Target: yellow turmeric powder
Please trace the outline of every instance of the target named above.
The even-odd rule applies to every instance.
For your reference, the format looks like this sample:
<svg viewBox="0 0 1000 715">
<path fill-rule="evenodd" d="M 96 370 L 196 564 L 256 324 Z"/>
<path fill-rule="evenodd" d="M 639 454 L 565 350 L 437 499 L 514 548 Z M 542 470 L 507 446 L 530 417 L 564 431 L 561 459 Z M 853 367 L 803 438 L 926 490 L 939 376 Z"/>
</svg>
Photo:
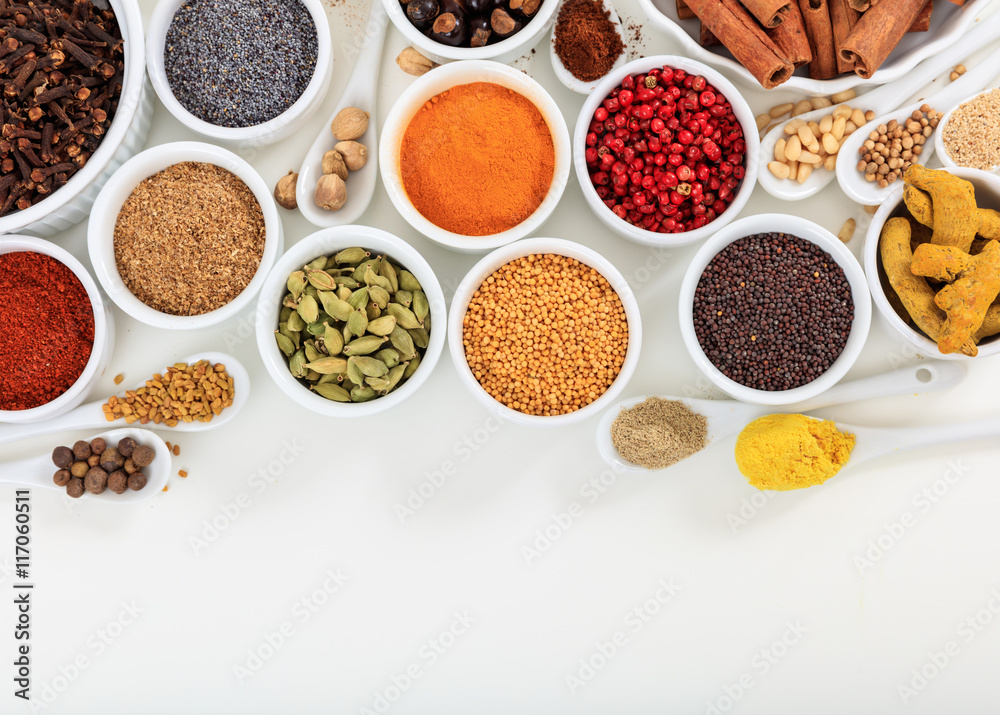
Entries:
<svg viewBox="0 0 1000 715">
<path fill-rule="evenodd" d="M 743 429 L 737 440 L 735 455 L 738 467 L 751 484 L 761 490 L 792 490 L 820 484 L 835 475 L 848 460 L 855 443 L 854 435 L 840 432 L 832 421 L 817 420 L 800 414 L 773 414 L 754 420 Z"/>
</svg>

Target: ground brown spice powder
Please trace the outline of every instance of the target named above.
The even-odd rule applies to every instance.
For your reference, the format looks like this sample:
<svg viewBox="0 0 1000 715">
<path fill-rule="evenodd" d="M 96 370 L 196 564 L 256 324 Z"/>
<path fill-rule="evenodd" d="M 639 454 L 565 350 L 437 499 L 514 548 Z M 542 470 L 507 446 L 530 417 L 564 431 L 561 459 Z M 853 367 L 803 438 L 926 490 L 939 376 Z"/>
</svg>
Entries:
<svg viewBox="0 0 1000 715">
<path fill-rule="evenodd" d="M 566 69 L 581 82 L 594 82 L 609 72 L 618 58 L 625 50 L 622 40 L 610 18 L 610 14 L 599 0 L 566 0 L 559 12 L 554 33 L 554 50 Z"/>
<path fill-rule="evenodd" d="M 632 463 L 650 470 L 664 469 L 694 454 L 707 445 L 707 422 L 705 417 L 690 410 L 683 402 L 667 400 L 657 397 L 649 397 L 643 402 L 631 408 L 621 410 L 611 426 L 612 442 L 622 457 Z"/>
<path fill-rule="evenodd" d="M 174 165 L 142 181 L 124 203 L 116 221 L 113 240 L 116 266 L 126 286 L 142 302 L 163 313 L 182 316 L 200 315 L 218 309 L 235 299 L 252 280 L 261 262 L 265 241 L 265 226 L 262 210 L 254 194 L 241 179 L 225 169 L 209 163 L 183 162 Z"/>
</svg>

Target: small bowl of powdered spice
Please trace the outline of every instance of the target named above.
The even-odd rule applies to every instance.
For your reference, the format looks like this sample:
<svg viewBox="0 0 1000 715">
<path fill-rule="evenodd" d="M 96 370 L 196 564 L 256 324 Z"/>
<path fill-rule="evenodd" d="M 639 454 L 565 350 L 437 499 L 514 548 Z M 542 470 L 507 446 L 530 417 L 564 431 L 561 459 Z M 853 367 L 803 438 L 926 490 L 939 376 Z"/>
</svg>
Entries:
<svg viewBox="0 0 1000 715">
<path fill-rule="evenodd" d="M 4 236 L 0 246 L 0 422 L 19 423 L 46 420 L 67 412 L 82 402 L 103 374 L 111 358 L 115 333 L 112 313 L 104 303 L 97 285 L 80 262 L 64 249 L 40 238 L 21 236 Z"/>
<path fill-rule="evenodd" d="M 594 90 L 599 80 L 611 71 L 623 65 L 627 59 L 626 47 L 623 39 L 621 22 L 613 6 L 605 0 L 566 0 L 560 7 L 552 37 L 550 54 L 555 74 L 566 87 L 577 93 L 588 95 Z"/>
<path fill-rule="evenodd" d="M 1000 89 L 990 89 L 968 98 L 946 113 L 934 135 L 936 150 L 944 167 L 949 169 L 968 168 L 994 172 L 1000 169 Z"/>
<path fill-rule="evenodd" d="M 95 274 L 108 296 L 125 312 L 145 324 L 166 329 L 189 329 L 213 326 L 241 312 L 250 305 L 283 246 L 282 228 L 270 188 L 249 164 L 230 151 L 212 145 L 194 142 L 179 142 L 150 148 L 124 164 L 104 187 L 96 200 L 88 228 L 89 251 Z"/>
</svg>

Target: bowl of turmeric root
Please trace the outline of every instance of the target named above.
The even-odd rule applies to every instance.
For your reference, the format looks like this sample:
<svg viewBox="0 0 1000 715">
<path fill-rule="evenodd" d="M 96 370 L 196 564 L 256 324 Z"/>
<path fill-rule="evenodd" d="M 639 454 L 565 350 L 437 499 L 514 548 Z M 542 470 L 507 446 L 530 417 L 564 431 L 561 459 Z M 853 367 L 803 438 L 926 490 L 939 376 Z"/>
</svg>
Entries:
<svg viewBox="0 0 1000 715">
<path fill-rule="evenodd" d="M 973 169 L 932 170 L 915 163 L 904 173 L 902 186 L 879 208 L 868 231 L 864 252 L 865 270 L 876 308 L 894 329 L 926 357 L 959 359 L 1000 353 L 1000 177 Z"/>
</svg>

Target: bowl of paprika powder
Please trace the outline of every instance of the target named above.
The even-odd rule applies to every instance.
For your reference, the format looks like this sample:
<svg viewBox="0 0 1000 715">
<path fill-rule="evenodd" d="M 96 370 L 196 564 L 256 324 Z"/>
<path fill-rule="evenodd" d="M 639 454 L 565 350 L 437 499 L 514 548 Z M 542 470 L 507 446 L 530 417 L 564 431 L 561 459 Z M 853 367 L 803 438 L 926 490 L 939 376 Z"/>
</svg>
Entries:
<svg viewBox="0 0 1000 715">
<path fill-rule="evenodd" d="M 65 413 L 82 403 L 110 363 L 115 332 L 112 314 L 100 295 L 97 284 L 80 262 L 65 250 L 43 239 L 25 236 L 5 236 L 0 246 L 0 422 L 17 423 L 42 421 Z"/>
</svg>

